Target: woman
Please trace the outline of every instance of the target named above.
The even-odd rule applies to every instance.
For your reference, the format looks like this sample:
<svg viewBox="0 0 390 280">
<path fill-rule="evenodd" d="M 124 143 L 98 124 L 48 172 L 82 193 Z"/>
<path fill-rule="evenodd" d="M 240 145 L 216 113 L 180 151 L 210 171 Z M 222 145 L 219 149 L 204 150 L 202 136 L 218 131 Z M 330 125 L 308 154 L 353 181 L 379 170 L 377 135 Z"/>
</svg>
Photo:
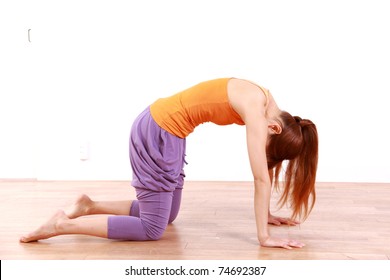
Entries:
<svg viewBox="0 0 390 280">
<path fill-rule="evenodd" d="M 61 210 L 35 231 L 21 238 L 21 242 L 29 242 L 65 234 L 81 234 L 123 240 L 159 240 L 168 225 L 176 218 L 179 210 L 184 179 L 185 149 L 185 139 L 193 131 L 196 126 L 204 122 L 212 122 L 220 125 L 237 124 L 246 126 L 247 144 L 250 163 L 254 179 L 254 205 L 258 239 L 261 245 L 267 247 L 282 247 L 288 249 L 305 246 L 301 242 L 273 237 L 269 235 L 268 224 L 296 224 L 295 219 L 299 217 L 306 218 L 314 206 L 315 198 L 315 181 L 318 157 L 318 139 L 316 127 L 311 121 L 292 116 L 288 113 L 280 110 L 270 92 L 262 87 L 245 80 L 230 78 L 225 78 L 204 82 L 167 98 L 159 99 L 138 116 L 132 127 L 130 142 L 130 158 L 133 171 L 132 185 L 136 188 L 137 200 L 132 201 L 100 202 L 92 201 L 87 195 L 82 195 L 67 214 Z M 292 210 L 291 220 L 272 216 L 269 211 L 272 180 L 277 186 L 283 160 L 288 160 L 285 176 L 284 190 L 280 199 L 281 204 L 290 203 Z M 93 214 L 104 214 L 85 220 L 77 217 Z"/>
</svg>

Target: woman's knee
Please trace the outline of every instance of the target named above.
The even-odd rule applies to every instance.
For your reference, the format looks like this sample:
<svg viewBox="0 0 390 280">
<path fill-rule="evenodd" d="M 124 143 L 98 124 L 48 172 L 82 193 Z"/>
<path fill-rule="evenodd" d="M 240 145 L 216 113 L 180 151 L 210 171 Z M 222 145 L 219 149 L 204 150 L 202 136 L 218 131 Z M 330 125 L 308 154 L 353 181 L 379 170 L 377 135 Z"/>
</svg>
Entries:
<svg viewBox="0 0 390 280">
<path fill-rule="evenodd" d="M 147 237 L 148 235 L 148 240 L 146 241 L 157 241 L 161 239 L 163 235 L 164 232 L 160 232 L 158 233 L 154 233 L 150 235 L 148 233 Z"/>
<path fill-rule="evenodd" d="M 174 220 L 175 222 L 175 218 L 176 219 L 178 215 L 178 211 L 174 212 L 173 214 L 172 211 L 168 221 L 168 224 L 171 224 Z"/>
<path fill-rule="evenodd" d="M 173 197 L 172 202 L 170 214 L 168 222 L 169 224 L 173 222 L 177 217 L 180 209 L 182 193 L 182 189 L 176 189 L 173 193 Z"/>
<path fill-rule="evenodd" d="M 130 210 L 129 212 L 129 216 L 140 217 L 139 205 L 139 201 L 137 200 L 133 200 L 131 204 Z"/>
<path fill-rule="evenodd" d="M 145 233 L 148 239 L 148 240 L 153 241 L 160 240 L 163 235 L 166 229 L 167 225 L 167 223 L 161 224 L 162 223 L 145 224 L 144 222 L 144 227 Z"/>
<path fill-rule="evenodd" d="M 142 222 L 143 228 L 148 239 L 149 240 L 159 240 L 163 235 L 166 229 L 167 225 L 175 219 L 177 215 L 178 210 L 176 206 L 179 202 L 180 205 L 181 196 L 181 192 L 177 195 L 177 191 L 171 192 L 156 192 L 144 190 L 137 189 L 138 202 L 139 212 L 139 216 Z"/>
</svg>

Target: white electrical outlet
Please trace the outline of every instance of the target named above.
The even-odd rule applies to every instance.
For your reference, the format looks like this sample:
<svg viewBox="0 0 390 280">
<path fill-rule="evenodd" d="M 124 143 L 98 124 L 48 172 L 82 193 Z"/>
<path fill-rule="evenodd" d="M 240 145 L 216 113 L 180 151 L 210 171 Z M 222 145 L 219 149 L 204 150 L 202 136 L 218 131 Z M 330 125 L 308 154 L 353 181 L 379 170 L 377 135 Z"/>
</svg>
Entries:
<svg viewBox="0 0 390 280">
<path fill-rule="evenodd" d="M 90 143 L 87 141 L 80 143 L 80 160 L 82 160 L 84 161 L 89 159 L 90 155 Z"/>
</svg>

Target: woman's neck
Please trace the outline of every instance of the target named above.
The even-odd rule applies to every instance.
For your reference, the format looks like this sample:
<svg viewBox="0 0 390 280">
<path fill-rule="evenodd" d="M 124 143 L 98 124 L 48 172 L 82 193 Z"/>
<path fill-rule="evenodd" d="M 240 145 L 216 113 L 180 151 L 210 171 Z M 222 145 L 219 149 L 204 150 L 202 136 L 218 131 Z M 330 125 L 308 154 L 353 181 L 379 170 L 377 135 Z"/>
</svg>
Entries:
<svg viewBox="0 0 390 280">
<path fill-rule="evenodd" d="M 280 110 L 271 94 L 269 94 L 269 101 L 266 110 L 266 118 L 270 120 L 275 120 L 279 119 L 279 117 L 282 111 Z"/>
</svg>

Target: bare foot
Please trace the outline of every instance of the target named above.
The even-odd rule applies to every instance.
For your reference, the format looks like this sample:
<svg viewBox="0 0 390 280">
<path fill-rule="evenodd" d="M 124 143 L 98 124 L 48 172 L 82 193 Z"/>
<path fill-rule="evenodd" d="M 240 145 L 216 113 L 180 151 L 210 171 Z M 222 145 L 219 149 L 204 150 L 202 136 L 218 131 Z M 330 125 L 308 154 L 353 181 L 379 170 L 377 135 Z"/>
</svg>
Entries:
<svg viewBox="0 0 390 280">
<path fill-rule="evenodd" d="M 93 202 L 87 195 L 84 194 L 79 197 L 78 198 L 74 204 L 66 211 L 66 215 L 71 219 L 73 219 L 82 216 L 88 215 L 90 214 L 90 210 L 92 206 Z"/>
<path fill-rule="evenodd" d="M 43 239 L 46 239 L 55 236 L 59 235 L 60 233 L 58 229 L 60 223 L 69 219 L 66 215 L 63 210 L 59 210 L 56 214 L 51 217 L 46 223 L 41 226 L 36 230 L 20 238 L 20 242 L 24 243 L 36 241 Z"/>
</svg>

